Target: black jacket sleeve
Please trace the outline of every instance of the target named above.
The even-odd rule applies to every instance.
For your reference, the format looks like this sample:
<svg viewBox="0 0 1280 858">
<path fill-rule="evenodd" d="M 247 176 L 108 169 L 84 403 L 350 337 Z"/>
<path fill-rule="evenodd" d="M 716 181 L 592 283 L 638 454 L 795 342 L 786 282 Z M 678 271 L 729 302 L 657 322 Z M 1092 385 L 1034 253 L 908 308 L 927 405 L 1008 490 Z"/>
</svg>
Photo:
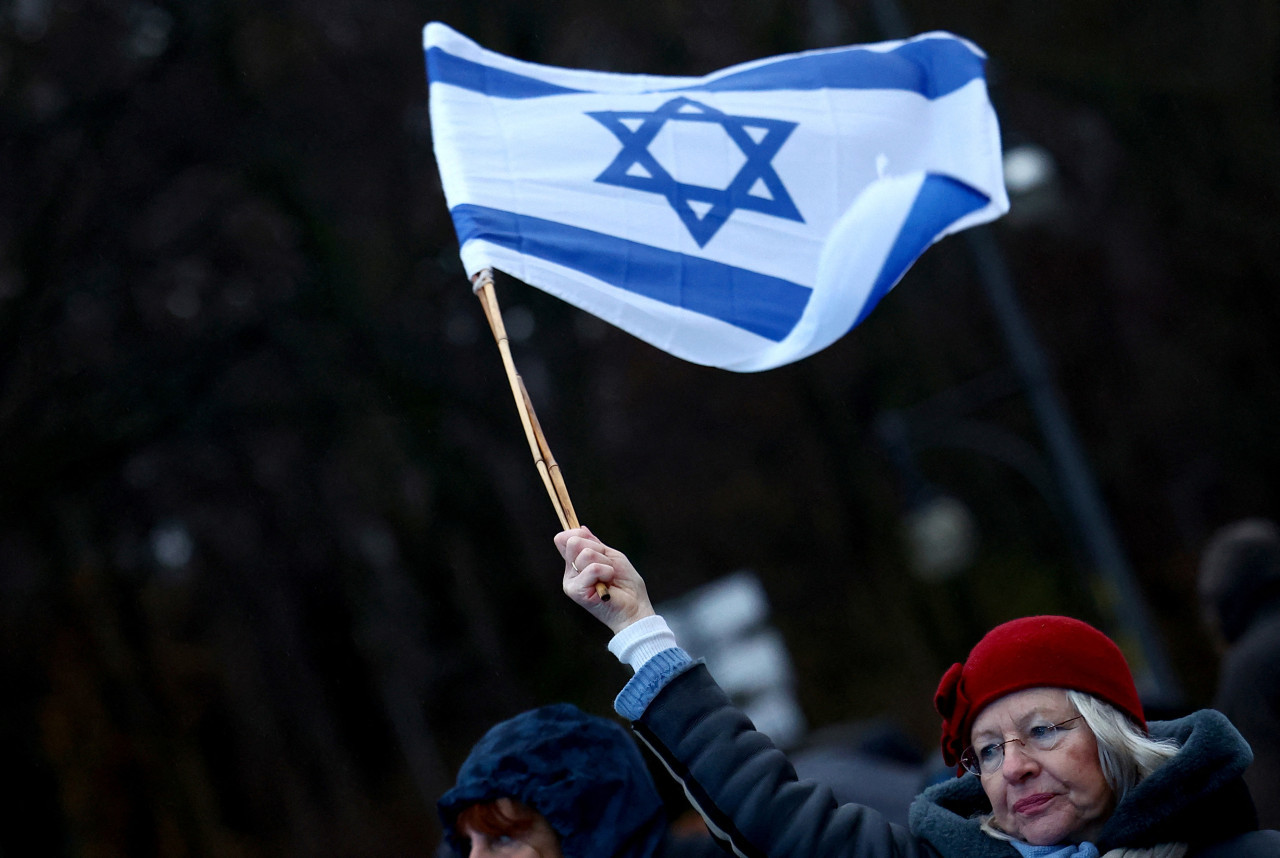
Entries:
<svg viewBox="0 0 1280 858">
<path fill-rule="evenodd" d="M 932 846 L 915 839 L 902 827 L 889 823 L 877 811 L 857 805 L 838 805 L 830 788 L 814 782 L 799 782 L 789 761 L 730 701 L 701 664 L 672 679 L 634 725 L 637 733 L 681 784 L 711 830 L 733 854 L 753 858 L 937 858 Z"/>
</svg>

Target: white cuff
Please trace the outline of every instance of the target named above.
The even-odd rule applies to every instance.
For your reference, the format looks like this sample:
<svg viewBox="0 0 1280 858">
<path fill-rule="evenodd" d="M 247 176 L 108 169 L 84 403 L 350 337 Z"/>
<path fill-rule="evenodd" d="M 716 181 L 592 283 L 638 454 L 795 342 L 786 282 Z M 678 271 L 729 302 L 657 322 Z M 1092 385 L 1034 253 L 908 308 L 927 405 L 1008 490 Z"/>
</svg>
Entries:
<svg viewBox="0 0 1280 858">
<path fill-rule="evenodd" d="M 660 652 L 678 646 L 675 636 L 661 615 L 653 615 L 637 621 L 616 634 L 609 642 L 608 648 L 621 662 L 630 666 L 634 671 L 638 671 L 647 661 Z"/>
</svg>

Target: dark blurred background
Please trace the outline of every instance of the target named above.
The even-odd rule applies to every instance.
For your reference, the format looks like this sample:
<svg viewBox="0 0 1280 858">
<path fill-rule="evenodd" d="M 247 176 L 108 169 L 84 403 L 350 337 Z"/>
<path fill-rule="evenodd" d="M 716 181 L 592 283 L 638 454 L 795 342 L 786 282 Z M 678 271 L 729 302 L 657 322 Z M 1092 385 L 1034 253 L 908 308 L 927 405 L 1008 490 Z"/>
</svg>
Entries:
<svg viewBox="0 0 1280 858">
<path fill-rule="evenodd" d="M 420 28 L 439 19 L 494 50 L 545 64 L 690 76 L 769 54 L 947 28 L 985 48 L 1007 148 L 1048 156 L 1051 171 L 975 244 L 959 235 L 932 247 L 860 329 L 812 359 L 749 376 L 685 364 L 505 276 L 497 283 L 520 368 L 583 522 L 632 557 L 661 601 L 743 568 L 759 576 L 795 666 L 798 701 L 811 729 L 884 716 L 927 750 L 937 733 L 930 701 L 938 676 L 995 622 L 1029 612 L 1073 612 L 1121 637 L 1137 661 L 1146 656 L 1117 607 L 1116 580 L 1129 581 L 1177 687 L 1166 709 L 1207 705 L 1218 659 L 1195 606 L 1194 567 L 1211 530 L 1242 515 L 1280 516 L 1279 157 L 1277 4 L 1242 0 L 1048 3 L 837 0 L 462 2 L 315 0 L 10 0 L 0 3 L 0 725 L 6 781 L 0 842 L 4 855 L 314 856 L 427 854 L 439 836 L 432 803 L 483 729 L 531 705 L 567 699 L 604 714 L 627 674 L 603 648 L 608 634 L 560 595 L 555 513 L 535 472 L 492 338 L 462 272 L 432 153 Z M 1031 397 L 1024 356 L 1012 351 L 988 288 L 1005 274 L 1030 329 L 1122 560 L 1120 579 L 1100 573 Z"/>
</svg>

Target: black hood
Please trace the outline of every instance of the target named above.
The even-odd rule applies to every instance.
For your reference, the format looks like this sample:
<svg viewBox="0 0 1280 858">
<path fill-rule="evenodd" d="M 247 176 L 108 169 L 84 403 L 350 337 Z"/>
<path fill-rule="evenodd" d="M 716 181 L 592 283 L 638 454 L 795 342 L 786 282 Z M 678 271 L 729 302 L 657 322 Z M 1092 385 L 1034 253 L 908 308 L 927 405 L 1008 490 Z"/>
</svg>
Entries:
<svg viewBox="0 0 1280 858">
<path fill-rule="evenodd" d="M 564 858 L 648 858 L 654 851 L 666 824 L 660 797 L 634 741 L 618 723 L 584 713 L 570 704 L 556 704 L 529 711 L 495 726 L 477 743 L 459 771 L 457 782 L 437 803 L 447 842 L 461 855 L 455 825 L 458 814 L 472 804 L 504 797 L 517 799 L 543 815 L 560 837 Z"/>
</svg>

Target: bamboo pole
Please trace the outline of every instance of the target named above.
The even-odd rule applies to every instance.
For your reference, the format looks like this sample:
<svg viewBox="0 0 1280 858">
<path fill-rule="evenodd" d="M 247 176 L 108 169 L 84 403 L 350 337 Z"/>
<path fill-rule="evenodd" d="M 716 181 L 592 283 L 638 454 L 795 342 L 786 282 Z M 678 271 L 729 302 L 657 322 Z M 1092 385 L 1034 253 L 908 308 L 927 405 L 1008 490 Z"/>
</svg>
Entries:
<svg viewBox="0 0 1280 858">
<path fill-rule="evenodd" d="M 563 528 L 570 529 L 580 526 L 559 466 L 552 455 L 522 378 L 517 372 L 494 288 L 492 268 L 485 268 L 472 277 L 473 289 L 480 301 L 498 347 L 522 424 L 537 468 Z M 608 601 L 610 596 L 606 585 L 598 581 L 595 588 L 602 601 Z"/>
</svg>

